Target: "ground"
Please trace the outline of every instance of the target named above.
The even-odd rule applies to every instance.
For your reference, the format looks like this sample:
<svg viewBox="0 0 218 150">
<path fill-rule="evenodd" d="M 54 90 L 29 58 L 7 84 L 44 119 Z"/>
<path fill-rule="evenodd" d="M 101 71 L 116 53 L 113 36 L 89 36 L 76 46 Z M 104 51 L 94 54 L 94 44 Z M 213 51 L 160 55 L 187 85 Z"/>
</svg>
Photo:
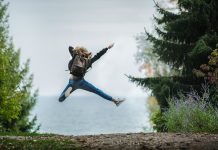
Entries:
<svg viewBox="0 0 218 150">
<path fill-rule="evenodd" d="M 122 149 L 128 150 L 149 149 L 197 149 L 201 150 L 206 149 L 210 150 L 214 149 L 218 149 L 218 134 L 184 134 L 176 133 L 178 134 L 172 133 L 133 133 L 129 134 L 111 134 L 103 135 L 91 136 L 93 135 L 88 136 L 84 136 L 74 137 L 76 140 L 89 149 L 103 149 L 107 150 L 111 149 L 115 150 Z"/>
<path fill-rule="evenodd" d="M 155 149 L 182 149 L 205 150 L 213 150 L 218 149 L 218 134 L 198 134 L 168 133 L 130 133 L 126 134 L 105 134 L 97 135 L 75 136 L 49 135 L 39 136 L 41 135 L 35 136 L 0 136 L 0 149 L 4 148 L 5 150 L 9 145 L 9 149 L 17 148 L 12 141 L 28 141 L 29 144 L 33 143 L 37 143 L 37 141 L 50 141 L 45 147 L 40 147 L 40 149 L 48 148 L 53 149 L 52 144 L 55 146 L 55 149 L 83 149 L 106 150 L 142 150 L 150 149 L 148 150 Z M 28 148 L 28 144 L 24 144 L 26 149 L 32 149 L 32 147 Z M 5 140 L 10 140 L 10 144 L 6 144 Z M 54 144 L 59 140 L 59 145 Z M 42 142 L 39 142 L 41 146 L 43 145 Z M 10 147 L 12 144 L 13 148 Z M 19 142 L 19 147 L 21 144 Z"/>
</svg>

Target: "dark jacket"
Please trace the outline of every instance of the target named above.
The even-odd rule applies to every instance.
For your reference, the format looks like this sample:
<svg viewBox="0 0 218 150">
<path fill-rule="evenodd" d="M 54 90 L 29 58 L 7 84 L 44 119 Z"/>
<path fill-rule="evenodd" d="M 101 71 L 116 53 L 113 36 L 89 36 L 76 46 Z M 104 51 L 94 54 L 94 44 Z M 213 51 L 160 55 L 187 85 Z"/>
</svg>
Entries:
<svg viewBox="0 0 218 150">
<path fill-rule="evenodd" d="M 103 48 L 102 50 L 97 53 L 94 57 L 92 57 L 89 65 L 87 69 L 90 67 L 92 67 L 92 64 L 96 61 L 103 55 L 107 52 L 108 48 Z M 74 53 L 73 55 L 73 50 L 74 48 L 70 46 L 69 47 L 69 51 L 72 57 L 73 57 Z"/>
</svg>

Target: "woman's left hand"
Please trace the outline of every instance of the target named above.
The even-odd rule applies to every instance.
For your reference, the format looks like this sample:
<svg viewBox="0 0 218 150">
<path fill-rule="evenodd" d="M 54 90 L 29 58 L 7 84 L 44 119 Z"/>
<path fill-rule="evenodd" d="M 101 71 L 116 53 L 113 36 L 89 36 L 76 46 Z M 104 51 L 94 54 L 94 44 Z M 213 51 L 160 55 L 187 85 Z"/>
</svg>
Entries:
<svg viewBox="0 0 218 150">
<path fill-rule="evenodd" d="M 114 43 L 110 44 L 107 48 L 109 49 L 113 47 L 114 45 Z"/>
</svg>

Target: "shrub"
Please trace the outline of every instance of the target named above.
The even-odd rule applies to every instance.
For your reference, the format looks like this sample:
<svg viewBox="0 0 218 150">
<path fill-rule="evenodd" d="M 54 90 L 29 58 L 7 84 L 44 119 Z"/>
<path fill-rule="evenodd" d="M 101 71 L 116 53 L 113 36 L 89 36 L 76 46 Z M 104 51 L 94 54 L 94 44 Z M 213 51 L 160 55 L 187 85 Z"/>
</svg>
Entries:
<svg viewBox="0 0 218 150">
<path fill-rule="evenodd" d="M 196 91 L 192 90 L 191 92 L 184 94 L 185 93 L 180 93 L 179 97 L 174 97 L 169 100 L 169 106 L 168 110 L 163 113 L 162 119 L 166 121 L 165 123 L 166 129 L 167 127 L 168 132 L 203 132 L 214 133 L 218 133 L 218 112 L 217 108 L 213 106 L 210 102 L 210 93 L 209 88 L 208 86 L 204 86 L 202 96 L 199 96 L 199 95 Z"/>
<path fill-rule="evenodd" d="M 166 121 L 164 117 L 163 117 L 161 112 L 160 109 L 158 110 L 151 115 L 151 120 L 153 123 L 153 129 L 158 132 L 166 132 L 167 130 L 166 125 Z"/>
</svg>

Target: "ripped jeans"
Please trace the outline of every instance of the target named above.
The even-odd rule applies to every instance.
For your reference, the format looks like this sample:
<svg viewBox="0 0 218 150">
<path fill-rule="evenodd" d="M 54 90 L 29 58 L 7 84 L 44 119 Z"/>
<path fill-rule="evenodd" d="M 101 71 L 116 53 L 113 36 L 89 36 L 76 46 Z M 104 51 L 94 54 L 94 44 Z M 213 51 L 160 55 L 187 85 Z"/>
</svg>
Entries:
<svg viewBox="0 0 218 150">
<path fill-rule="evenodd" d="M 97 88 L 93 85 L 85 80 L 86 79 L 82 79 L 76 80 L 70 79 L 68 84 L 62 93 L 59 98 L 59 102 L 63 102 L 71 93 L 77 89 L 82 89 L 96 94 L 110 101 L 114 100 L 113 99 L 113 98 L 105 93 L 101 90 Z"/>
</svg>

